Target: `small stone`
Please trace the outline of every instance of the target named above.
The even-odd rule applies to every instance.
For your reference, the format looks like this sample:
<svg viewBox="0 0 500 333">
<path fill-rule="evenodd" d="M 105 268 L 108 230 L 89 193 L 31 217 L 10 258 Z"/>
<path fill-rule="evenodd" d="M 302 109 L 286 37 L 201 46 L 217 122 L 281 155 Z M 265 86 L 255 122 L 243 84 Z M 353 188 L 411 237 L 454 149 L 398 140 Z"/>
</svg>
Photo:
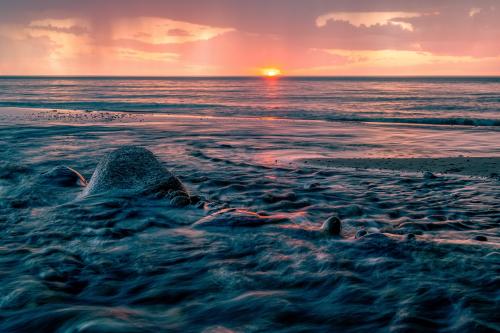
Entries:
<svg viewBox="0 0 500 333">
<path fill-rule="evenodd" d="M 327 219 L 323 224 L 321 228 L 321 232 L 330 235 L 339 235 L 341 231 L 341 223 L 340 219 L 336 216 L 334 215 Z"/>
<path fill-rule="evenodd" d="M 415 234 L 411 233 L 409 233 L 408 235 L 407 233 L 406 239 L 408 240 L 412 240 L 416 238 Z"/>
<path fill-rule="evenodd" d="M 184 207 L 190 204 L 190 200 L 188 196 L 177 196 L 170 200 L 170 205 L 176 207 Z"/>
<path fill-rule="evenodd" d="M 488 241 L 488 238 L 486 236 L 480 235 L 478 235 L 474 237 L 474 240 L 479 241 Z"/>
<path fill-rule="evenodd" d="M 355 236 L 356 239 L 358 239 L 366 235 L 367 235 L 367 231 L 363 229 L 358 231 L 357 232 Z"/>
<path fill-rule="evenodd" d="M 202 200 L 201 196 L 197 195 L 192 195 L 194 196 L 190 196 L 190 201 L 192 204 L 196 204 L 200 202 L 201 200 L 202 202 Z"/>
<path fill-rule="evenodd" d="M 424 171 L 423 177 L 426 179 L 435 179 L 438 177 L 431 172 L 427 171 L 425 173 Z"/>
</svg>

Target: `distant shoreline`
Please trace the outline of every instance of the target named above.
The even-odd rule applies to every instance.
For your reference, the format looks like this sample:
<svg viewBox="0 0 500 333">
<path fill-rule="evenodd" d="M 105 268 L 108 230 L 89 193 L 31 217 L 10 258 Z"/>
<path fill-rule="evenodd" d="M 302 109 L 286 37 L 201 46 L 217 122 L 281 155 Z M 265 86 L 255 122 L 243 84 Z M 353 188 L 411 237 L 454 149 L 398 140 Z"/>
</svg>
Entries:
<svg viewBox="0 0 500 333">
<path fill-rule="evenodd" d="M 0 79 L 111 79 L 144 80 L 167 79 L 230 79 L 270 79 L 260 75 L 222 75 L 218 76 L 210 75 L 179 76 L 143 75 L 130 76 L 124 75 L 16 75 L 0 75 Z M 411 80 L 474 80 L 492 79 L 496 80 L 500 80 L 500 75 L 470 75 L 466 76 L 460 75 L 445 75 L 441 76 L 427 75 L 366 75 L 356 75 L 348 76 L 344 75 L 336 76 L 326 75 L 328 76 L 316 75 L 287 75 L 285 74 L 271 79 L 293 79 L 342 80 L 400 80 L 404 79 Z"/>
<path fill-rule="evenodd" d="M 350 123 L 361 123 L 387 125 L 410 126 L 448 126 L 468 128 L 477 127 L 485 127 L 496 130 L 500 125 L 500 119 L 478 118 L 399 118 L 366 118 L 354 116 L 350 118 L 346 117 L 317 119 L 308 117 L 300 118 L 272 116 L 254 116 L 250 115 L 242 116 L 216 116 L 204 114 L 191 114 L 171 113 L 167 111 L 156 112 L 149 110 L 116 110 L 108 109 L 103 105 L 101 109 L 91 108 L 86 108 L 86 104 L 73 108 L 54 106 L 40 105 L 40 107 L 20 105 L 14 105 L 4 106 L 0 104 L 0 112 L 17 113 L 22 114 L 28 111 L 33 112 L 104 112 L 122 114 L 150 115 L 155 117 L 164 116 L 203 118 L 233 118 L 258 120 L 260 119 L 299 122 Z M 182 107 L 182 104 L 177 107 Z M 190 107 L 189 105 L 184 107 Z"/>
</svg>

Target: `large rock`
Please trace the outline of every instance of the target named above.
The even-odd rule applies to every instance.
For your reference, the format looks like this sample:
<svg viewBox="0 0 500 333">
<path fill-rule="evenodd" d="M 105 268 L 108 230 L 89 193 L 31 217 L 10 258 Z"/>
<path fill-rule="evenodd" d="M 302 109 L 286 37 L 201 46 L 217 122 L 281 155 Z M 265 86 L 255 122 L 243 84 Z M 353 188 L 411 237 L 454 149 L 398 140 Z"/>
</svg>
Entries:
<svg viewBox="0 0 500 333">
<path fill-rule="evenodd" d="M 183 193 L 188 198 L 187 191 L 178 178 L 166 169 L 153 153 L 144 148 L 133 146 L 125 146 L 114 151 L 102 158 L 95 170 L 89 183 L 83 192 L 82 196 L 92 195 L 98 193 L 111 191 L 118 192 L 125 192 L 133 194 L 149 194 L 162 196 L 172 193 Z"/>
</svg>

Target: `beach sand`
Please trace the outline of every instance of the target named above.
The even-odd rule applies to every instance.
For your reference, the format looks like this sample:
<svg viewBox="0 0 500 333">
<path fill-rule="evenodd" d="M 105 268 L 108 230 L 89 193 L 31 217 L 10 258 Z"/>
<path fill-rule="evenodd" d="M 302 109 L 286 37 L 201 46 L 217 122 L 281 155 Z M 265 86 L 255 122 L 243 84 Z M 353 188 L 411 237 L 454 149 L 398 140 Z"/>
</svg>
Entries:
<svg viewBox="0 0 500 333">
<path fill-rule="evenodd" d="M 500 157 L 444 157 L 442 158 L 340 158 L 336 159 L 332 158 L 325 158 L 305 159 L 301 160 L 302 163 L 318 167 L 335 168 L 350 168 L 403 171 L 412 172 L 428 172 L 442 174 L 455 174 L 471 176 L 488 177 L 497 178 L 500 174 Z"/>
</svg>

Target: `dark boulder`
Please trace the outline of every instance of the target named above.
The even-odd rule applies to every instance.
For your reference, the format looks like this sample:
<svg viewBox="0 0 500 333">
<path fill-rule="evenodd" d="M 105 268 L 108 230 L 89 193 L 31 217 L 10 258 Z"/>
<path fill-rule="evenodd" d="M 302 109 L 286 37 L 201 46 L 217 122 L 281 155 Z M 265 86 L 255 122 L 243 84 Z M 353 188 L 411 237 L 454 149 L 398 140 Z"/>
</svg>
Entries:
<svg viewBox="0 0 500 333">
<path fill-rule="evenodd" d="M 163 196 L 175 191 L 183 193 L 188 197 L 187 191 L 178 178 L 166 169 L 153 153 L 146 149 L 141 147 L 131 146 L 125 146 L 110 153 L 103 157 L 97 166 L 88 185 L 83 192 L 81 196 L 86 196 L 109 191 L 122 192 L 147 195 Z"/>
</svg>

